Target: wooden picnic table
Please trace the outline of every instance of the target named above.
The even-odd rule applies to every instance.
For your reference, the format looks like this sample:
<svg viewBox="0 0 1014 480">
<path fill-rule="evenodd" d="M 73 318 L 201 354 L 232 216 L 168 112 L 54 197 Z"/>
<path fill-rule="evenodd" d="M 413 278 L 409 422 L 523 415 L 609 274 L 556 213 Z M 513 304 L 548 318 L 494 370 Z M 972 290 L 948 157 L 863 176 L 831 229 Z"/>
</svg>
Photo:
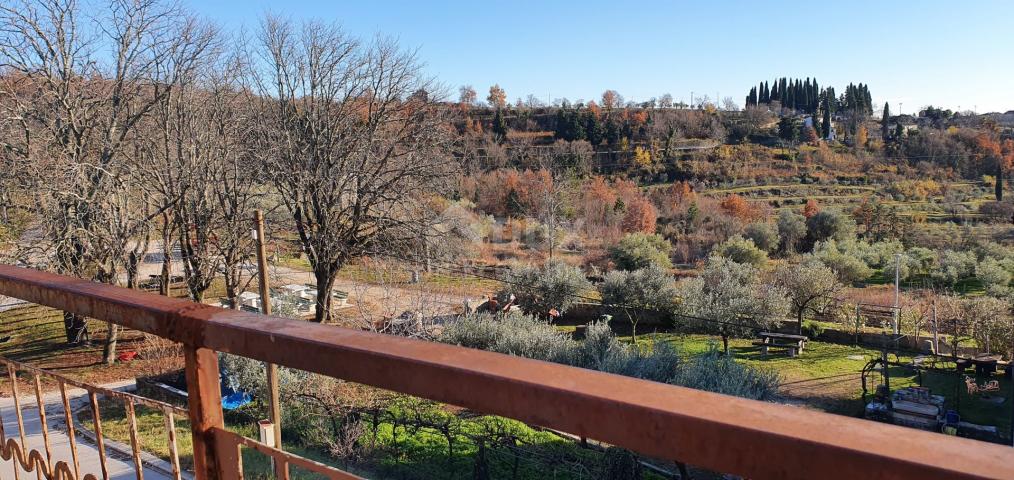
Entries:
<svg viewBox="0 0 1014 480">
<path fill-rule="evenodd" d="M 982 354 L 978 354 L 970 360 L 975 369 L 978 376 L 991 374 L 995 372 L 998 363 L 1001 359 L 1000 355 Z"/>
<path fill-rule="evenodd" d="M 757 335 L 762 339 L 754 344 L 761 346 L 764 354 L 767 354 L 770 347 L 783 348 L 788 349 L 790 357 L 795 357 L 797 354 L 802 353 L 806 342 L 809 339 L 805 336 L 772 332 L 761 332 Z"/>
</svg>

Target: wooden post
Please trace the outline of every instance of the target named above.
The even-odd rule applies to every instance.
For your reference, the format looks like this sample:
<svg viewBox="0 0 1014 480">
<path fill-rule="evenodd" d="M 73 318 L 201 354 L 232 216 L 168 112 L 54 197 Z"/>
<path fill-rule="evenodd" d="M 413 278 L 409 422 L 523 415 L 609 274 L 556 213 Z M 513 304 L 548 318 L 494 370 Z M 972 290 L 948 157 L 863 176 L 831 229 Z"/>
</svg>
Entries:
<svg viewBox="0 0 1014 480">
<path fill-rule="evenodd" d="M 259 277 L 259 288 L 261 299 L 261 313 L 265 315 L 271 315 L 270 290 L 265 240 L 263 211 L 255 210 L 254 215 Z M 282 451 L 281 432 L 280 399 L 278 377 L 278 366 L 272 363 L 266 363 L 267 380 L 269 391 L 269 419 L 274 426 L 274 447 Z"/>
<path fill-rule="evenodd" d="M 938 331 L 937 318 L 937 312 L 935 298 L 932 304 L 932 324 L 933 346 L 933 353 L 939 355 Z"/>
<path fill-rule="evenodd" d="M 882 352 L 882 360 L 883 374 L 884 384 L 889 394 L 890 394 L 890 382 L 888 362 L 888 353 L 885 348 Z"/>
<path fill-rule="evenodd" d="M 224 429 L 224 425 L 217 353 L 213 350 L 186 345 L 184 349 L 185 363 L 185 374 L 188 392 L 188 406 L 193 440 L 194 468 L 196 478 L 204 480 L 215 480 L 227 477 L 223 470 L 228 467 L 219 462 L 214 433 L 214 429 Z"/>
</svg>

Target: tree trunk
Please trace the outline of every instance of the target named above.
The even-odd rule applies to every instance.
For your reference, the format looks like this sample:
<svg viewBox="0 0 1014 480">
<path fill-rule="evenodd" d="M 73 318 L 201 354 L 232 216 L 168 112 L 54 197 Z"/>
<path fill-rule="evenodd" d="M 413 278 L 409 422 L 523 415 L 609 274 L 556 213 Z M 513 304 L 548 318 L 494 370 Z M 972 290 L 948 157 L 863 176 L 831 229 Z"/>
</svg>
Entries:
<svg viewBox="0 0 1014 480">
<path fill-rule="evenodd" d="M 121 330 L 120 326 L 112 322 L 107 322 L 107 335 L 103 349 L 103 360 L 106 365 L 112 365 L 115 363 L 118 343 L 118 336 Z M 126 267 L 127 273 L 127 288 L 132 289 L 136 289 L 138 285 L 138 279 L 139 265 L 143 256 L 138 254 L 136 251 L 131 251 Z M 147 244 L 144 249 L 147 250 Z"/>
<path fill-rule="evenodd" d="M 170 296 L 170 290 L 169 286 L 171 266 L 171 255 L 172 251 L 171 244 L 171 233 L 169 221 L 169 216 L 167 212 L 163 212 L 163 218 L 164 224 L 162 232 L 162 251 L 163 255 L 162 262 L 162 268 L 160 274 L 159 294 L 165 296 Z"/>
<path fill-rule="evenodd" d="M 800 308 L 797 313 L 797 334 L 799 335 L 803 335 L 803 319 L 804 309 Z"/>
<path fill-rule="evenodd" d="M 332 294 L 336 272 L 327 271 L 326 269 L 321 269 L 314 272 L 317 285 L 317 293 L 315 317 L 315 322 L 320 323 L 330 320 L 331 316 L 332 303 Z"/>
<path fill-rule="evenodd" d="M 728 335 L 723 333 L 721 336 L 723 347 L 724 354 L 728 356 L 729 354 L 729 337 Z"/>
<path fill-rule="evenodd" d="M 67 341 L 69 345 L 78 345 L 88 341 L 90 339 L 85 318 L 72 312 L 64 311 L 64 322 Z"/>
<path fill-rule="evenodd" d="M 107 337 L 103 349 L 103 360 L 106 365 L 114 365 L 116 358 L 117 346 L 120 329 L 119 325 L 112 322 L 107 322 Z"/>
</svg>

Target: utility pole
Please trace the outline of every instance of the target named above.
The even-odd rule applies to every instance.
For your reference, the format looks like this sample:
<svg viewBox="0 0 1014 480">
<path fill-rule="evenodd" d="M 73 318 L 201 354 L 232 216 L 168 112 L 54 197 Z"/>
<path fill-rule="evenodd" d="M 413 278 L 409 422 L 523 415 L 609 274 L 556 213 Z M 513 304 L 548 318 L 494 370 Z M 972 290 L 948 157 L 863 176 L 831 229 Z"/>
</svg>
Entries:
<svg viewBox="0 0 1014 480">
<path fill-rule="evenodd" d="M 936 303 L 934 298 L 932 305 L 932 312 L 933 334 L 933 353 L 939 356 L 938 339 L 937 312 Z"/>
<path fill-rule="evenodd" d="M 259 277 L 259 288 L 261 299 L 261 313 L 265 315 L 271 315 L 270 294 L 264 228 L 263 212 L 259 209 L 254 211 L 254 218 Z M 281 437 L 281 425 L 279 389 L 278 378 L 278 366 L 272 363 L 266 363 L 267 380 L 269 392 L 269 420 L 273 424 L 274 448 L 282 450 Z"/>
</svg>

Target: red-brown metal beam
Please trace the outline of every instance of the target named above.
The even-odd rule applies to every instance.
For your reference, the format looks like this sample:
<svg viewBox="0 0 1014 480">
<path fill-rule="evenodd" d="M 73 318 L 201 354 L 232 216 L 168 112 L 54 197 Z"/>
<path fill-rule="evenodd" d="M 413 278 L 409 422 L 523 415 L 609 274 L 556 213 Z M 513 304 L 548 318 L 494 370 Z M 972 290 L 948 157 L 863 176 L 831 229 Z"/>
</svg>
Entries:
<svg viewBox="0 0 1014 480">
<path fill-rule="evenodd" d="M 410 339 L 228 310 L 10 266 L 0 266 L 0 293 L 110 321 L 203 348 L 217 350 L 440 401 L 556 429 L 622 446 L 649 456 L 682 461 L 714 470 L 756 478 L 889 479 L 914 478 L 923 479 L 1014 478 L 1014 450 L 1007 447 L 769 403 L 749 400 L 499 354 Z"/>
</svg>

